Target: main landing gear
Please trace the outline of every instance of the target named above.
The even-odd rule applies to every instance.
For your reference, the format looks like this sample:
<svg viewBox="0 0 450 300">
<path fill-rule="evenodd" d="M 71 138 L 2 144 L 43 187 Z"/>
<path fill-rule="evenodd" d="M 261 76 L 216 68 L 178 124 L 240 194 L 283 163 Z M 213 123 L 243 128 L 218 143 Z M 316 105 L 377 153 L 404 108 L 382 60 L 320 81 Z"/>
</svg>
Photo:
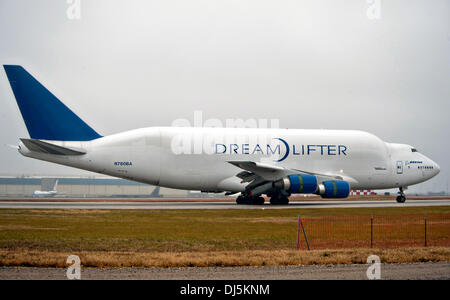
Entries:
<svg viewBox="0 0 450 300">
<path fill-rule="evenodd" d="M 406 201 L 406 197 L 402 186 L 401 188 L 400 186 L 399 190 L 398 194 L 399 194 L 396 199 L 397 202 L 400 203 L 404 203 Z"/>
<path fill-rule="evenodd" d="M 289 194 L 285 193 L 282 191 L 272 191 L 267 194 L 270 198 L 270 204 L 275 205 L 285 205 L 289 204 L 289 200 L 288 198 Z"/>
<path fill-rule="evenodd" d="M 289 201 L 288 197 L 281 195 L 277 194 L 279 195 L 275 195 L 270 198 L 270 203 L 273 205 L 286 205 L 290 202 Z"/>
<path fill-rule="evenodd" d="M 242 194 L 236 198 L 236 203 L 238 204 L 255 205 L 263 205 L 265 201 L 265 199 L 261 196 L 253 196 L 249 194 L 245 193 L 243 194 Z M 281 193 L 268 193 L 267 196 L 270 197 L 270 204 L 275 205 L 287 205 L 289 202 L 288 196 Z"/>
<path fill-rule="evenodd" d="M 255 196 L 247 195 L 241 195 L 237 197 L 236 202 L 237 204 L 241 204 L 258 205 L 263 205 L 265 201 L 265 199 L 261 196 L 253 197 Z"/>
</svg>

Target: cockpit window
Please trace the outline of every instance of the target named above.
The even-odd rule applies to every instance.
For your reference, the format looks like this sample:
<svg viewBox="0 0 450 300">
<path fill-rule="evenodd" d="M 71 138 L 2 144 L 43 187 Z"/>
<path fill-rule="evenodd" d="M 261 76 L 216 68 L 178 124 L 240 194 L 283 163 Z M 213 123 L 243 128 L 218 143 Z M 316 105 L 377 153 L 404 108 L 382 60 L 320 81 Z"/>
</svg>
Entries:
<svg viewBox="0 0 450 300">
<path fill-rule="evenodd" d="M 415 148 L 411 148 L 411 151 L 413 152 L 417 152 L 419 151 Z"/>
</svg>

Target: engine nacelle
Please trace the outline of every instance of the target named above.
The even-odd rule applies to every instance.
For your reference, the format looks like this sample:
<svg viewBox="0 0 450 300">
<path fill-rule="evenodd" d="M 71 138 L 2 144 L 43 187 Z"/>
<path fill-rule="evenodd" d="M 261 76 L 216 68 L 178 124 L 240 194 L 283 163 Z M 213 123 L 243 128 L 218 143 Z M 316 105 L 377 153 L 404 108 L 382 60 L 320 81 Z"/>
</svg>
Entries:
<svg viewBox="0 0 450 300">
<path fill-rule="evenodd" d="M 316 193 L 318 185 L 316 176 L 311 175 L 307 174 L 296 174 L 294 175 L 289 175 L 279 181 L 275 182 L 274 186 L 283 189 L 288 192 L 292 194 L 297 194 L 302 193 L 307 194 Z"/>
<path fill-rule="evenodd" d="M 324 198 L 346 198 L 349 196 L 350 192 L 350 186 L 348 182 L 340 180 L 334 180 L 330 181 L 325 181 L 318 185 L 318 194 L 322 196 Z"/>
</svg>

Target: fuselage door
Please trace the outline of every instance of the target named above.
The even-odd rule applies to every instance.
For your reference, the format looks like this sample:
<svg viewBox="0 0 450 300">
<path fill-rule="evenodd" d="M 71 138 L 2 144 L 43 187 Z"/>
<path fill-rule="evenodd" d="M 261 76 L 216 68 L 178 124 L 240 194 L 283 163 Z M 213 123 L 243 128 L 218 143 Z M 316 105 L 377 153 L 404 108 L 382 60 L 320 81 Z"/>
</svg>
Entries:
<svg viewBox="0 0 450 300">
<path fill-rule="evenodd" d="M 403 174 L 403 161 L 397 161 L 397 165 L 396 170 L 397 168 L 397 174 Z"/>
</svg>

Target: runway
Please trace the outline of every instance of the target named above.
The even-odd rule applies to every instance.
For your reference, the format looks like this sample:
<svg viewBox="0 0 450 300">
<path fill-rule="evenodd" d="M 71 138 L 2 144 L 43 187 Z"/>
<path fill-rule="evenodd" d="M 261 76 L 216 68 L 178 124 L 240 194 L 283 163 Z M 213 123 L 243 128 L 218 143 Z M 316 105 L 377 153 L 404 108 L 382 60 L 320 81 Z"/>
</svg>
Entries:
<svg viewBox="0 0 450 300">
<path fill-rule="evenodd" d="M 186 268 L 82 268 L 81 273 L 81 279 L 90 280 L 190 280 L 309 280 L 362 280 L 367 279 L 367 270 L 370 265 L 362 264 L 360 265 L 345 265 L 323 266 L 318 265 L 306 266 L 281 266 L 259 267 L 206 267 L 198 268 L 192 267 Z M 450 263 L 446 262 L 429 263 L 399 264 L 381 264 L 380 269 L 381 280 L 450 280 Z M 57 268 L 5 267 L 0 267 L 0 280 L 66 280 L 66 269 Z"/>
<path fill-rule="evenodd" d="M 394 200 L 372 201 L 330 201 L 292 202 L 288 205 L 271 205 L 267 202 L 263 205 L 238 205 L 233 202 L 117 202 L 113 201 L 107 202 L 58 202 L 54 201 L 42 202 L 33 202 L 21 201 L 16 202 L 0 201 L 0 209 L 97 209 L 139 209 L 156 210 L 179 209 L 183 210 L 190 209 L 284 209 L 319 208 L 361 208 L 384 207 L 412 207 L 435 206 L 450 206 L 450 199 L 429 200 L 421 199 L 415 199 L 413 200 L 407 200 L 406 203 L 398 203 Z"/>
</svg>

